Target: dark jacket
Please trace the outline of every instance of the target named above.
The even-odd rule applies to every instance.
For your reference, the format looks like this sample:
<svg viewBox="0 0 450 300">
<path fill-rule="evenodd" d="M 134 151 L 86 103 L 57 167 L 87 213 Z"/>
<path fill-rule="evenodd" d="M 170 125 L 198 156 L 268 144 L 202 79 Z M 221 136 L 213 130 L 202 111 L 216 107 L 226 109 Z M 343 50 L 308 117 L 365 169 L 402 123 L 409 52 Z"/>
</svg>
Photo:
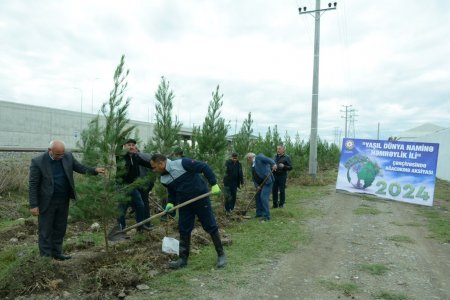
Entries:
<svg viewBox="0 0 450 300">
<path fill-rule="evenodd" d="M 275 155 L 274 160 L 275 161 L 277 165 L 277 170 L 273 172 L 275 176 L 286 175 L 287 175 L 287 171 L 293 170 L 292 169 L 292 163 L 290 157 L 287 155 L 286 154 L 280 155 L 276 154 L 278 155 Z M 284 166 L 285 167 L 281 168 L 279 166 L 280 163 L 284 164 Z"/>
<path fill-rule="evenodd" d="M 272 159 L 267 157 L 262 154 L 259 154 L 255 156 L 254 162 L 252 166 L 252 174 L 254 170 L 253 179 L 255 185 L 259 185 L 266 177 L 268 177 L 265 183 L 267 185 L 272 183 L 274 179 L 273 180 L 272 171 L 272 166 L 276 164 L 275 163 Z"/>
<path fill-rule="evenodd" d="M 145 166 L 139 165 L 139 169 L 140 173 L 139 172 L 139 177 L 146 177 L 146 183 L 149 184 L 145 187 L 150 190 L 153 189 L 154 185 L 155 177 L 150 174 L 151 173 L 151 169 L 149 165 L 147 166 Z M 138 152 L 137 155 L 141 158 L 146 161 L 150 161 L 151 157 L 151 155 L 146 153 L 140 152 Z"/>
<path fill-rule="evenodd" d="M 51 166 L 51 159 L 48 152 L 46 152 L 32 159 L 30 167 L 29 182 L 29 202 L 30 208 L 39 207 L 39 211 L 43 212 L 48 208 L 53 194 L 54 188 L 53 176 Z M 65 174 L 69 183 L 70 189 L 68 192 L 69 197 L 76 200 L 75 186 L 73 176 L 73 171 L 83 174 L 88 173 L 96 175 L 97 173 L 94 168 L 82 165 L 76 160 L 70 152 L 65 152 L 65 153 L 61 160 Z"/>
<path fill-rule="evenodd" d="M 140 175 L 140 166 L 147 167 L 145 168 L 150 168 L 150 161 L 148 160 L 144 160 L 143 158 L 136 154 L 131 154 L 131 155 L 128 153 L 122 156 L 121 155 L 121 159 L 125 161 L 125 171 L 123 175 L 122 174 L 122 179 L 124 183 L 129 184 L 133 183 Z"/>
<path fill-rule="evenodd" d="M 236 162 L 231 159 L 230 159 L 225 162 L 225 169 L 226 167 L 225 175 L 223 181 L 224 185 L 227 186 L 235 185 L 238 187 L 244 183 L 243 177 L 243 173 L 241 164 L 238 160 Z"/>
<path fill-rule="evenodd" d="M 212 170 L 206 163 L 188 158 L 183 158 L 172 161 L 167 158 L 166 165 L 166 173 L 162 174 L 160 180 L 163 185 L 168 188 L 168 202 L 175 204 L 173 205 L 179 204 L 203 194 L 209 192 L 208 186 L 200 174 L 204 175 L 211 186 L 215 185 L 217 183 L 216 178 Z"/>
</svg>

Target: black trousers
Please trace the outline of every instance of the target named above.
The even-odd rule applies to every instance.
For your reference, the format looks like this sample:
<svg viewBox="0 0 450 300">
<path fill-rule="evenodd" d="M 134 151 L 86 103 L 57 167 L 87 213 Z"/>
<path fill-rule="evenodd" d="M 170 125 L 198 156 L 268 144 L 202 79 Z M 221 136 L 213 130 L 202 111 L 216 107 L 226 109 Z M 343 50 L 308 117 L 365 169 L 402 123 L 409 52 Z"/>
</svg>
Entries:
<svg viewBox="0 0 450 300">
<path fill-rule="evenodd" d="M 285 175 L 275 175 L 274 178 L 274 183 L 272 189 L 272 193 L 273 207 L 283 207 L 285 203 L 285 191 L 287 178 L 287 174 L 283 174 Z M 278 193 L 279 192 L 280 199 L 278 202 Z"/>
<path fill-rule="evenodd" d="M 236 202 L 237 192 L 237 184 L 229 184 L 231 185 L 226 185 L 224 186 L 225 198 L 225 210 L 228 212 L 234 210 Z"/>
<path fill-rule="evenodd" d="M 63 240 L 66 232 L 69 207 L 69 198 L 64 199 L 52 199 L 50 205 L 44 212 L 40 212 L 38 219 L 38 228 L 39 238 L 38 242 L 40 254 L 42 256 L 50 256 L 61 255 L 63 251 Z"/>
</svg>

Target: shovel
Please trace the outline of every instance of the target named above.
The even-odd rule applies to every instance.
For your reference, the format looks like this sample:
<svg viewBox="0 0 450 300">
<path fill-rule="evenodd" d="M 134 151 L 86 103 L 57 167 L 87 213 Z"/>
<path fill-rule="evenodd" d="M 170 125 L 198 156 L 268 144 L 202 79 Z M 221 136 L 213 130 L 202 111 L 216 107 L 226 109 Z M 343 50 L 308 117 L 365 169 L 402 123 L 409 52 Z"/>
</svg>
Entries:
<svg viewBox="0 0 450 300">
<path fill-rule="evenodd" d="M 123 240 L 127 238 L 126 233 L 132 229 L 136 228 L 151 221 L 151 220 L 164 215 L 167 213 L 190 204 L 196 201 L 204 198 L 212 194 L 211 192 L 207 192 L 207 193 L 201 195 L 175 206 L 171 209 L 168 211 L 163 211 L 144 220 L 133 225 L 122 230 L 116 231 L 111 231 L 108 236 L 108 240 L 112 241 L 116 241 Z"/>
</svg>

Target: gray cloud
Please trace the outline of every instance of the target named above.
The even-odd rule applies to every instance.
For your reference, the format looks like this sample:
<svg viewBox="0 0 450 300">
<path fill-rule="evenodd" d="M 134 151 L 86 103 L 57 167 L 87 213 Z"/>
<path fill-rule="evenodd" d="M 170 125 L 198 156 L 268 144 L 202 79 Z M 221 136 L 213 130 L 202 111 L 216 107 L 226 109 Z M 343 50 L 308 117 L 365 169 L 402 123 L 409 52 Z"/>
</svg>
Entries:
<svg viewBox="0 0 450 300">
<path fill-rule="evenodd" d="M 314 19 L 307 15 L 298 15 L 295 1 L 262 2 L 258 1 L 133 1 L 129 2 L 93 1 L 0 1 L 0 34 L 2 38 L 0 62 L 0 98 L 4 100 L 75 110 L 96 111 L 108 97 L 114 70 L 122 54 L 126 54 L 126 64 L 130 70 L 128 95 L 133 98 L 130 110 L 130 118 L 147 121 L 151 117 L 154 94 L 162 75 L 167 77 L 176 95 L 174 111 L 186 125 L 202 123 L 214 88 L 219 85 L 224 96 L 223 117 L 230 122 L 230 132 L 238 128 L 251 111 L 256 132 L 264 133 L 268 126 L 278 125 L 280 133 L 288 131 L 292 138 L 298 131 L 305 140 L 310 131 Z M 382 138 L 426 122 L 449 127 L 450 96 L 450 63 L 447 58 L 450 48 L 445 38 L 450 35 L 450 4 L 446 1 L 413 2 L 409 1 L 368 1 L 345 0 L 338 2 L 338 10 L 323 14 L 321 28 L 321 41 L 319 107 L 319 135 L 333 142 L 336 129 L 343 131 L 342 106 L 351 104 L 357 111 L 355 133 L 361 138 L 375 138 L 380 124 Z"/>
</svg>

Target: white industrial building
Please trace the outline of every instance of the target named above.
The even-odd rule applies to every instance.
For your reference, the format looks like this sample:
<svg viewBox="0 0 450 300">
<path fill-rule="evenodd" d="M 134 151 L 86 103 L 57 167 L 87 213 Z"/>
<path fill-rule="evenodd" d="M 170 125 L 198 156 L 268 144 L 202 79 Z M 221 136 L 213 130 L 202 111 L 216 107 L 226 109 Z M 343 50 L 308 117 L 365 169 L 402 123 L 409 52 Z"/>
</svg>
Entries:
<svg viewBox="0 0 450 300">
<path fill-rule="evenodd" d="M 445 180 L 450 181 L 450 128 L 441 127 L 434 124 L 428 123 L 419 126 L 405 131 L 398 134 L 398 139 L 405 141 L 413 141 L 433 143 L 439 143 L 439 148 L 437 170 L 437 177 Z"/>
<path fill-rule="evenodd" d="M 77 144 L 80 140 L 80 132 L 88 127 L 89 122 L 97 115 L 91 114 L 31 105 L 22 104 L 4 101 L 0 101 L 0 149 L 5 150 L 18 150 L 22 149 L 33 150 L 42 150 L 47 148 L 51 140 L 56 139 L 64 140 L 68 149 L 78 149 Z M 150 123 L 130 120 L 130 124 L 136 126 L 136 133 L 139 137 L 133 137 L 141 140 L 145 145 L 153 136 L 154 125 Z M 182 139 L 190 139 L 192 131 L 188 128 L 182 128 L 180 134 Z"/>
</svg>

